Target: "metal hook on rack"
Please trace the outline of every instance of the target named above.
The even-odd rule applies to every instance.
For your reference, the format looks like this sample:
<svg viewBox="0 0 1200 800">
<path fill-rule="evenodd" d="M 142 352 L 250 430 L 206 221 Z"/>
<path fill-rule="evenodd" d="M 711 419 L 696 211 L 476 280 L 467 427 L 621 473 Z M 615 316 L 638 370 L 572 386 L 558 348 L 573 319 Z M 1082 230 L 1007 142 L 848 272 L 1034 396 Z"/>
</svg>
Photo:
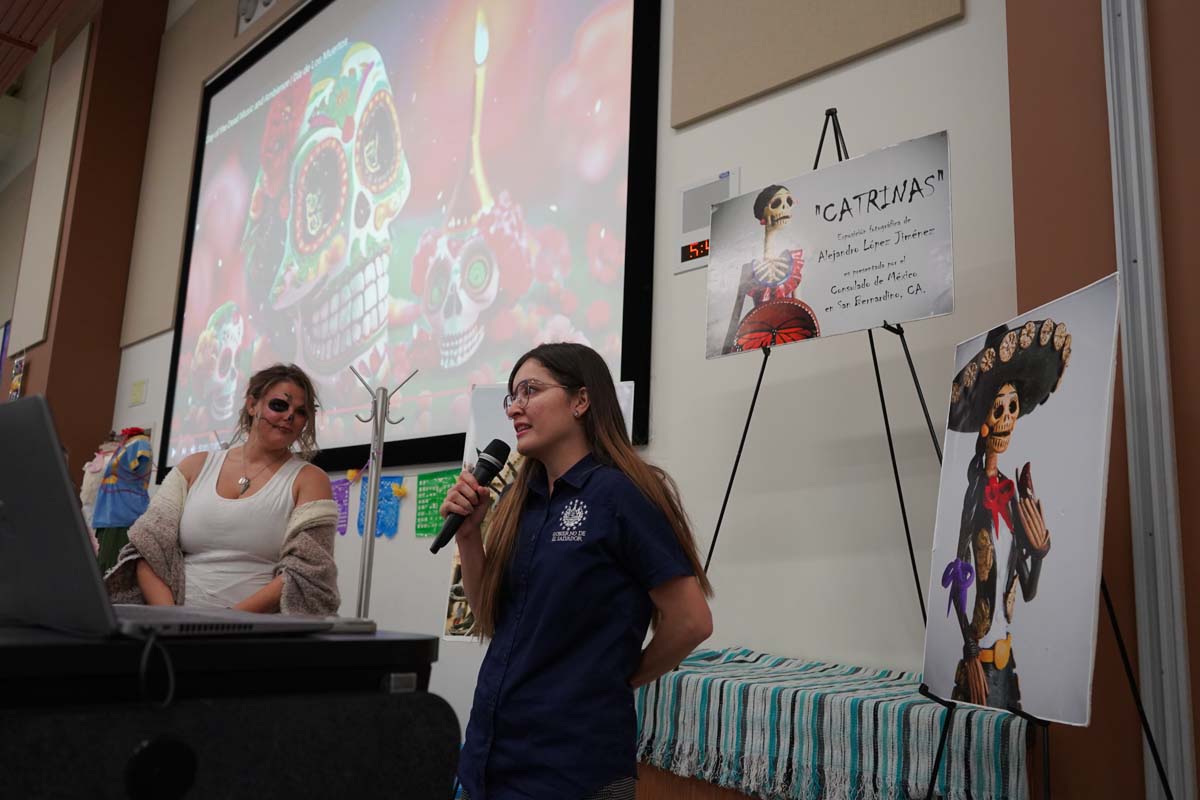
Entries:
<svg viewBox="0 0 1200 800">
<path fill-rule="evenodd" d="M 360 382 L 371 397 L 373 402 L 372 403 L 370 414 L 365 418 L 358 414 L 355 414 L 356 419 L 364 423 L 369 423 L 375 418 L 375 393 L 359 372 L 358 372 L 352 364 L 349 369 Z"/>
<path fill-rule="evenodd" d="M 387 399 L 387 407 L 390 407 L 390 403 L 394 395 L 398 392 L 417 374 L 417 370 L 415 368 L 405 379 L 388 394 Z M 387 418 L 388 422 L 392 424 L 398 424 L 406 418 L 402 416 L 399 418 L 393 420 L 389 414 Z"/>
</svg>

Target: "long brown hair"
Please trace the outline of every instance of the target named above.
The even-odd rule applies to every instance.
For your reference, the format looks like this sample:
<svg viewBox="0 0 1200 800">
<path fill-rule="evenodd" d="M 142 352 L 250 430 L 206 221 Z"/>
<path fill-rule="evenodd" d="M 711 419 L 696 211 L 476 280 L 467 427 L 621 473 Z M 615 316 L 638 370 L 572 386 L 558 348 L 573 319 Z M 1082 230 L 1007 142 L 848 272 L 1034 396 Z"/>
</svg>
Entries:
<svg viewBox="0 0 1200 800">
<path fill-rule="evenodd" d="M 286 381 L 293 383 L 304 391 L 307 416 L 305 427 L 299 433 L 296 442 L 299 446 L 298 456 L 305 460 L 311 460 L 320 451 L 316 440 L 316 417 L 319 404 L 315 388 L 311 380 L 304 371 L 294 364 L 278 363 L 254 373 L 249 380 L 244 398 L 257 403 L 269 389 L 278 383 Z M 253 419 L 247 410 L 243 401 L 234 437 L 235 441 L 240 436 L 248 437 L 253 424 Z"/>
<path fill-rule="evenodd" d="M 663 470 L 644 461 L 634 449 L 628 435 L 609 368 L 594 349 L 580 344 L 556 343 L 540 345 L 522 356 L 513 367 L 508 383 L 510 393 L 516 373 L 527 360 L 536 360 L 571 392 L 586 387 L 590 404 L 582 419 L 591 453 L 601 463 L 619 470 L 632 480 L 639 490 L 665 514 L 706 595 L 712 596 L 712 589 L 703 569 L 690 523 L 680 501 L 677 485 Z M 503 579 L 514 550 L 521 512 L 524 507 L 536 461 L 527 458 L 522 463 L 513 482 L 491 514 L 485 544 L 485 560 L 475 607 L 476 633 L 484 639 L 493 635 Z"/>
</svg>

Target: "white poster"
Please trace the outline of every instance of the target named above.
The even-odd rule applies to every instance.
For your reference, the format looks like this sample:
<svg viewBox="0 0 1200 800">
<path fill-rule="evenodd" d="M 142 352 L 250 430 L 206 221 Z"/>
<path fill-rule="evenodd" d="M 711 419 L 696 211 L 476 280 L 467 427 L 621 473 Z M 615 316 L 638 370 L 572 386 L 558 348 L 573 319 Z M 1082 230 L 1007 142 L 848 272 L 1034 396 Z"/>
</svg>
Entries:
<svg viewBox="0 0 1200 800">
<path fill-rule="evenodd" d="M 708 358 L 842 333 L 947 314 L 953 307 L 952 242 L 948 135 L 943 131 L 849 160 L 744 194 L 715 206 L 712 210 L 706 348 Z"/>
<path fill-rule="evenodd" d="M 1095 646 L 1117 332 L 1118 283 L 1116 274 L 1019 317 L 957 346 L 933 545 L 924 663 L 924 680 L 934 695 L 970 704 L 1020 710 L 1044 720 L 1080 725 L 1088 724 Z"/>
</svg>

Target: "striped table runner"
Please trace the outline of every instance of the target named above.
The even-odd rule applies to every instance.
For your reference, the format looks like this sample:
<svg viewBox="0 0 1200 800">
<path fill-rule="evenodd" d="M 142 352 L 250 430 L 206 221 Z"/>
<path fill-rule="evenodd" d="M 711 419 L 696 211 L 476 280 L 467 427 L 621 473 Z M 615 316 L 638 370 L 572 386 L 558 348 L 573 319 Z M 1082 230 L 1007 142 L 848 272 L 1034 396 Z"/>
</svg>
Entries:
<svg viewBox="0 0 1200 800">
<path fill-rule="evenodd" d="M 637 691 L 636 704 L 639 722 L 639 760 L 657 767 L 764 798 L 894 800 L 925 797 L 945 710 L 917 693 L 921 673 L 865 668 L 779 657 L 742 648 L 694 651 L 679 668 Z M 952 800 L 1024 800 L 1028 797 L 1025 759 L 1026 721 L 1009 713 L 963 706 L 958 709 L 937 780 L 937 793 Z"/>
</svg>

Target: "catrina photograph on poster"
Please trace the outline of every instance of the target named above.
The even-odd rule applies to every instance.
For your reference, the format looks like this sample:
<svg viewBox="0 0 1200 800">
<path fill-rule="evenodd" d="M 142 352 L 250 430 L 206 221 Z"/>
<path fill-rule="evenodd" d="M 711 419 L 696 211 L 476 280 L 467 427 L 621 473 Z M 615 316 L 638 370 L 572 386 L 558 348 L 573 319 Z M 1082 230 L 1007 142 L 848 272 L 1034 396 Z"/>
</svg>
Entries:
<svg viewBox="0 0 1200 800">
<path fill-rule="evenodd" d="M 1015 318 L 959 345 L 952 382 L 929 581 L 930 615 L 926 631 L 924 679 L 932 694 L 957 702 L 1021 711 L 1044 720 L 1082 726 L 1088 724 L 1095 648 L 1117 336 L 1118 279 L 1116 274 Z"/>
<path fill-rule="evenodd" d="M 944 131 L 905 142 L 752 191 L 713 206 L 707 297 L 706 357 L 711 358 L 880 326 L 949 314 L 953 309 L 952 238 L 948 133 Z"/>
</svg>

